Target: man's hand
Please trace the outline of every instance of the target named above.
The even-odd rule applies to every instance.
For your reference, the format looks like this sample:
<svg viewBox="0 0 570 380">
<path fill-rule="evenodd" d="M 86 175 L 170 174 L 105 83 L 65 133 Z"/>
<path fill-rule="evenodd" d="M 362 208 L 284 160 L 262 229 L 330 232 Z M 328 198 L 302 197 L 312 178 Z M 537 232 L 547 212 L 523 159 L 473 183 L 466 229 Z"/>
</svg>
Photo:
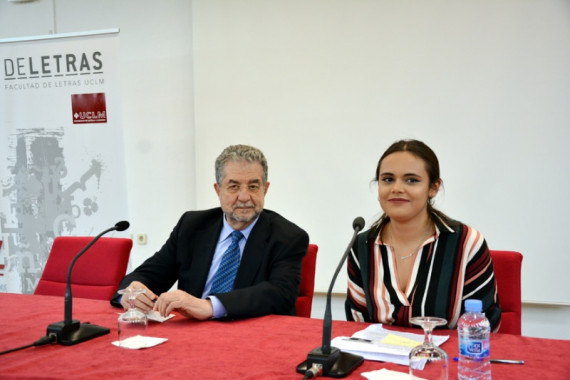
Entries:
<svg viewBox="0 0 570 380">
<path fill-rule="evenodd" d="M 156 310 L 164 317 L 168 316 L 174 310 L 186 317 L 201 320 L 211 319 L 213 315 L 213 308 L 210 300 L 197 298 L 181 290 L 174 290 L 160 295 L 154 305 L 154 310 Z"/>
<path fill-rule="evenodd" d="M 145 312 L 152 310 L 154 306 L 154 302 L 158 297 L 147 287 L 139 281 L 133 281 L 126 289 L 145 289 L 145 293 L 139 294 L 135 301 L 135 306 Z M 126 311 L 130 306 L 128 296 L 124 295 L 121 298 L 121 304 Z"/>
</svg>

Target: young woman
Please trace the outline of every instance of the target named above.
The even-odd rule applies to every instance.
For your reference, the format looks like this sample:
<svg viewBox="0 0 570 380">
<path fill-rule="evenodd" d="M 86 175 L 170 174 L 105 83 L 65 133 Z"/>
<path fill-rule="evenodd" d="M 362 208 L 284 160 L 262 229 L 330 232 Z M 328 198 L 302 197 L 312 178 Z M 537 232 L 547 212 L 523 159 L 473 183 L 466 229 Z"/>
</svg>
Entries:
<svg viewBox="0 0 570 380">
<path fill-rule="evenodd" d="M 409 319 L 413 316 L 434 316 L 447 319 L 449 328 L 454 328 L 463 310 L 463 301 L 467 299 L 482 299 L 484 311 L 494 331 L 499 328 L 501 313 L 491 257 L 485 239 L 477 230 L 450 218 L 431 205 L 441 186 L 438 160 L 434 152 L 420 140 L 404 140 L 393 143 L 380 158 L 376 171 L 379 201 L 384 213 L 370 229 L 359 234 L 348 260 L 348 292 L 345 307 L 348 320 L 361 321 L 410 326 Z"/>
</svg>

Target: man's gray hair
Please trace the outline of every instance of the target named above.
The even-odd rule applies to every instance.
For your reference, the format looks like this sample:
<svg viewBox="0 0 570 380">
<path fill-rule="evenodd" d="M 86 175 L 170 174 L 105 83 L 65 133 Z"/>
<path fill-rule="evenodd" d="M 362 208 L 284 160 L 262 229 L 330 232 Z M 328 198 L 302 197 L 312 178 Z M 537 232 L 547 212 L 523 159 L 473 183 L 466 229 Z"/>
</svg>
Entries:
<svg viewBox="0 0 570 380">
<path fill-rule="evenodd" d="M 246 145 L 232 145 L 225 148 L 215 161 L 215 169 L 216 181 L 218 185 L 221 185 L 223 180 L 225 164 L 228 162 L 245 162 L 252 163 L 257 162 L 262 166 L 263 172 L 263 183 L 266 184 L 268 177 L 268 166 L 267 161 L 263 153 L 258 149 L 254 147 Z"/>
</svg>

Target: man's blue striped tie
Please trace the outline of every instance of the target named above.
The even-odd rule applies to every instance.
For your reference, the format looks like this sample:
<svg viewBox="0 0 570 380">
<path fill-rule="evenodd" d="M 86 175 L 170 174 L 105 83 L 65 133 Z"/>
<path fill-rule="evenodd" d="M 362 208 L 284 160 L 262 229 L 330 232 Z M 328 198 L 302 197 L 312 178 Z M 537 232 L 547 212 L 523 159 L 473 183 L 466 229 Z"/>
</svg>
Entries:
<svg viewBox="0 0 570 380">
<path fill-rule="evenodd" d="M 223 255 L 220 265 L 215 275 L 210 293 L 213 294 L 225 293 L 233 290 L 235 279 L 240 263 L 240 254 L 239 241 L 245 236 L 239 231 L 233 231 L 231 235 L 232 241 L 230 245 Z"/>
</svg>

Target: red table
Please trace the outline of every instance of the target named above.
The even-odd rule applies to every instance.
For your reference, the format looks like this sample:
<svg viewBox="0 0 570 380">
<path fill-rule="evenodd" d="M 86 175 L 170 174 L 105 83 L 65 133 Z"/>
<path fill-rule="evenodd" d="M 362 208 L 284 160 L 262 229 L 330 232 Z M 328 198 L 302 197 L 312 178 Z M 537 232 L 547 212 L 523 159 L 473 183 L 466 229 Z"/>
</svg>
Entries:
<svg viewBox="0 0 570 380">
<path fill-rule="evenodd" d="M 217 321 L 197 322 L 178 316 L 162 324 L 152 322 L 145 335 L 169 338 L 165 344 L 142 350 L 126 350 L 114 346 L 110 343 L 117 339 L 116 321 L 119 310 L 110 306 L 108 302 L 75 298 L 73 305 L 73 318 L 110 328 L 112 333 L 74 346 L 52 345 L 29 348 L 0 356 L 0 379 L 21 378 L 125 378 L 154 379 L 172 377 L 178 378 L 223 379 L 302 379 L 295 369 L 297 364 L 306 359 L 307 353 L 321 344 L 322 320 L 283 316 L 269 316 L 246 320 L 221 322 Z M 570 379 L 570 341 L 533 338 L 502 334 L 492 334 L 491 343 L 492 358 L 525 359 L 525 365 L 492 364 L 492 379 Z M 57 297 L 0 293 L 0 301 L 2 305 L 0 351 L 31 343 L 45 335 L 47 324 L 63 320 L 63 298 Z M 347 378 L 364 379 L 360 373 L 384 368 L 407 373 L 408 367 L 387 363 L 366 361 Z M 365 324 L 341 321 L 333 321 L 332 336 L 350 335 L 364 328 Z M 457 356 L 457 332 L 441 330 L 434 334 L 450 334 L 450 339 L 441 346 L 452 357 Z M 450 379 L 456 379 L 457 363 L 450 361 Z"/>
</svg>

